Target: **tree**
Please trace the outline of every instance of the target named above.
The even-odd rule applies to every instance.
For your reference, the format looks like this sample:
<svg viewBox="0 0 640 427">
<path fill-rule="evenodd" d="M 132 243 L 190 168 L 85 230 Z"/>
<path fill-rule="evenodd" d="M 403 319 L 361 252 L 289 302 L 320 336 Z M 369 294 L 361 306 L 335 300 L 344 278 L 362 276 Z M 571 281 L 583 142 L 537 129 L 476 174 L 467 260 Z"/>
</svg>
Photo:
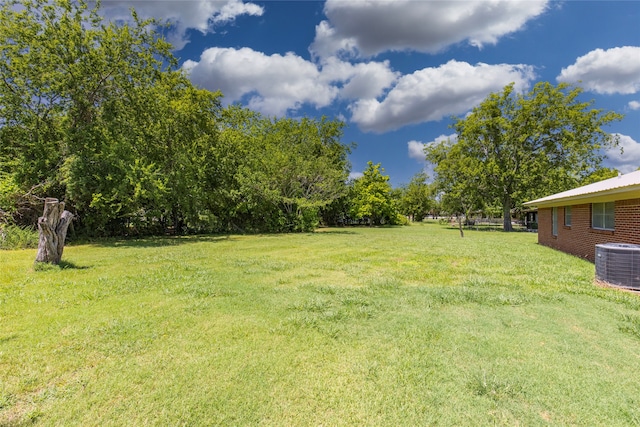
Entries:
<svg viewBox="0 0 640 427">
<path fill-rule="evenodd" d="M 230 107 L 223 112 L 223 127 L 220 137 L 220 149 L 225 151 L 222 167 L 227 168 L 225 188 L 221 194 L 225 202 L 220 208 L 232 227 L 245 231 L 269 231 L 273 232 L 308 231 L 316 227 L 320 219 L 320 210 L 345 194 L 347 189 L 346 184 L 350 166 L 347 157 L 350 148 L 340 143 L 343 123 L 322 118 L 318 120 L 306 118 L 298 119 L 269 119 L 255 112 L 236 107 Z"/>
<path fill-rule="evenodd" d="M 149 234 L 239 230 L 258 231 L 297 231 L 313 229 L 319 222 L 319 210 L 346 193 L 349 147 L 340 143 L 343 123 L 324 119 L 270 119 L 240 107 L 220 108 L 220 95 L 194 87 L 178 67 L 169 46 L 155 29 L 155 21 L 140 21 L 133 11 L 133 23 L 102 23 L 97 4 L 88 0 L 8 0 L 0 5 L 0 186 L 0 217 L 24 218 L 24 224 L 34 224 L 23 208 L 25 199 L 32 214 L 46 196 L 63 200 L 74 217 L 76 232 L 91 235 Z"/>
<path fill-rule="evenodd" d="M 36 200 L 52 196 L 66 201 L 68 207 L 76 213 L 77 229 L 92 234 L 120 234 L 149 228 L 152 223 L 179 229 L 183 223 L 200 221 L 199 211 L 205 203 L 206 194 L 199 185 L 206 169 L 212 170 L 207 153 L 217 138 L 217 118 L 220 94 L 194 88 L 182 72 L 176 70 L 177 62 L 170 52 L 171 47 L 154 29 L 155 21 L 140 21 L 133 11 L 133 24 L 113 23 L 103 24 L 96 5 L 86 0 L 8 0 L 0 6 L 0 136 L 0 200 L 13 200 L 20 204 L 31 195 Z"/>
<path fill-rule="evenodd" d="M 473 211 L 482 209 L 484 205 L 485 184 L 482 180 L 478 162 L 465 155 L 463 146 L 454 141 L 447 140 L 425 148 L 427 160 L 437 165 L 435 169 L 436 174 L 435 191 L 440 195 L 440 207 L 446 212 L 457 216 L 460 235 L 464 237 L 462 219 L 470 217 Z"/>
<path fill-rule="evenodd" d="M 384 170 L 379 163 L 375 165 L 369 160 L 367 169 L 363 172 L 363 176 L 355 180 L 353 185 L 350 214 L 352 218 L 359 220 L 366 219 L 369 225 L 378 225 L 387 222 L 395 225 L 398 221 L 398 215 L 397 208 L 391 194 L 392 189 L 389 183 L 389 177 L 383 174 Z"/>
<path fill-rule="evenodd" d="M 597 169 L 590 174 L 583 178 L 579 185 L 586 185 L 597 182 L 607 179 L 615 177 L 619 175 L 619 171 L 615 169 L 611 168 L 602 167 Z"/>
<path fill-rule="evenodd" d="M 490 95 L 466 117 L 457 119 L 454 125 L 458 137 L 455 143 L 443 143 L 427 147 L 427 158 L 435 163 L 436 180 L 443 191 L 454 193 L 445 196 L 460 202 L 458 207 L 467 209 L 483 201 L 502 205 L 504 231 L 511 231 L 511 209 L 525 201 L 574 187 L 585 177 L 598 168 L 603 158 L 601 148 L 615 146 L 618 142 L 601 128 L 613 121 L 621 119 L 621 115 L 591 108 L 593 103 L 580 101 L 581 89 L 562 83 L 557 86 L 542 81 L 526 94 L 514 94 L 513 84 L 506 86 L 502 92 Z"/>
<path fill-rule="evenodd" d="M 320 215 L 321 223 L 326 226 L 339 226 L 352 225 L 352 220 L 350 212 L 353 186 L 351 181 L 346 184 L 346 193 L 320 209 Z"/>
<path fill-rule="evenodd" d="M 316 120 L 304 118 L 300 120 L 289 119 L 267 120 L 261 130 L 254 147 L 255 156 L 251 157 L 243 166 L 238 177 L 244 192 L 258 198 L 261 202 L 266 202 L 277 210 L 279 218 L 275 231 L 307 231 L 317 227 L 319 219 L 319 209 L 327 205 L 342 195 L 346 190 L 345 184 L 348 174 L 347 148 L 339 142 L 342 131 L 342 123 L 324 119 Z"/>
<path fill-rule="evenodd" d="M 215 157 L 210 155 L 218 141 L 219 94 L 193 87 L 183 75 L 173 72 L 160 73 L 152 86 L 124 92 L 104 105 L 102 143 L 95 151 L 91 150 L 69 167 L 69 182 L 67 192 L 77 209 L 82 209 L 94 228 L 106 227 L 115 232 L 121 230 L 131 233 L 163 233 L 169 231 L 179 234 L 188 229 L 206 228 L 202 213 L 206 210 L 213 191 L 209 177 L 216 170 Z M 90 166 L 102 169 L 103 173 L 97 175 Z"/>
<path fill-rule="evenodd" d="M 409 184 L 400 189 L 398 197 L 399 210 L 403 214 L 410 217 L 412 221 L 420 221 L 427 216 L 434 206 L 433 187 L 427 182 L 428 176 L 426 173 L 422 172 L 413 176 Z"/>
</svg>

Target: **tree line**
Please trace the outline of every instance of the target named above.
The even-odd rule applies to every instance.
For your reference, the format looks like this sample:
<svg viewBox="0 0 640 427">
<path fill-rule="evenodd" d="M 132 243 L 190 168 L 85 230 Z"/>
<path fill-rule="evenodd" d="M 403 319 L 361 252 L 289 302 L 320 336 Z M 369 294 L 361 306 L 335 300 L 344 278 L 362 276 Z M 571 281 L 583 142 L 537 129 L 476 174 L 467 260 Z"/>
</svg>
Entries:
<svg viewBox="0 0 640 427">
<path fill-rule="evenodd" d="M 0 224 L 34 225 L 46 196 L 63 200 L 74 215 L 74 233 L 95 236 L 220 232 L 274 232 L 309 231 L 321 225 L 399 224 L 435 213 L 464 214 L 501 207 L 508 231 L 511 210 L 527 200 L 611 173 L 601 168 L 601 148 L 617 143 L 601 127 L 622 116 L 591 108 L 592 103 L 580 101 L 580 88 L 540 83 L 528 94 L 516 94 L 510 84 L 500 94 L 492 94 L 467 117 L 453 119 L 458 140 L 428 145 L 424 156 L 436 166 L 432 183 L 424 173 L 416 174 L 409 184 L 393 190 L 380 164 L 369 163 L 361 178 L 349 181 L 349 155 L 354 145 L 341 143 L 344 123 L 326 118 L 272 118 L 236 105 L 222 108 L 222 94 L 194 87 L 178 65 L 154 20 L 141 20 L 132 9 L 132 24 L 104 22 L 98 12 L 99 5 L 85 0 L 6 0 L 0 9 Z"/>
<path fill-rule="evenodd" d="M 8 0 L 0 8 L 0 222 L 34 225 L 46 197 L 61 199 L 74 212 L 74 233 L 90 236 L 100 236 L 204 232 L 279 232 L 312 230 L 321 223 L 397 223 L 399 216 L 387 177 L 383 175 L 379 165 L 371 165 L 361 180 L 349 181 L 350 165 L 347 157 L 353 146 L 341 143 L 343 122 L 323 118 L 271 118 L 239 106 L 221 107 L 221 94 L 193 87 L 171 53 L 171 47 L 157 31 L 158 23 L 152 20 L 140 20 L 132 9 L 133 24 L 105 23 L 98 13 L 98 6 L 84 0 Z"/>
</svg>

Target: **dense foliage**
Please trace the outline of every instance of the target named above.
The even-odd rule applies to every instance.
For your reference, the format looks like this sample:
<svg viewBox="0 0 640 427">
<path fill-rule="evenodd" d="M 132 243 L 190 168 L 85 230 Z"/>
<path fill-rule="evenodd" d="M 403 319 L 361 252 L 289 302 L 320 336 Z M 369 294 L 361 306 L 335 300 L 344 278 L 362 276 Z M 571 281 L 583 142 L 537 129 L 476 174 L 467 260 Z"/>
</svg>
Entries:
<svg viewBox="0 0 640 427">
<path fill-rule="evenodd" d="M 307 231 L 317 227 L 320 221 L 320 210 L 346 194 L 349 165 L 347 157 L 350 148 L 340 143 L 342 132 L 342 123 L 325 119 L 315 120 L 306 118 L 301 120 L 286 119 L 270 120 L 250 111 L 236 107 L 231 107 L 223 112 L 222 119 L 223 124 L 218 143 L 218 196 L 211 210 L 218 222 L 224 218 L 229 226 L 238 231 Z"/>
<path fill-rule="evenodd" d="M 57 0 L 8 0 L 0 8 L 0 222 L 22 225 L 34 224 L 45 196 L 62 199 L 75 216 L 75 232 L 87 235 L 153 234 L 235 230 L 258 231 L 295 231 L 312 229 L 320 222 L 319 210 L 345 194 L 349 165 L 347 159 L 349 147 L 340 143 L 342 123 L 324 119 L 270 119 L 240 107 L 221 108 L 221 94 L 196 88 L 177 67 L 169 46 L 154 29 L 156 22 L 139 20 L 133 11 L 134 24 L 104 23 L 89 1 Z"/>
<path fill-rule="evenodd" d="M 397 206 L 392 196 L 392 189 L 389 183 L 389 176 L 383 175 L 384 169 L 382 169 L 380 164 L 374 164 L 368 161 L 368 167 L 363 173 L 362 177 L 356 180 L 353 184 L 351 200 L 350 213 L 351 217 L 357 220 L 364 220 L 370 225 L 378 225 L 387 223 L 391 224 L 395 224 L 399 222 Z"/>
<path fill-rule="evenodd" d="M 402 186 L 394 190 L 398 206 L 399 211 L 415 222 L 421 221 L 429 215 L 436 215 L 438 208 L 435 198 L 434 184 L 429 183 L 429 176 L 425 172 L 420 172 L 412 177 L 410 183 Z"/>
<path fill-rule="evenodd" d="M 443 203 L 453 212 L 466 213 L 474 209 L 482 209 L 486 204 L 502 206 L 505 230 L 511 230 L 511 209 L 528 200 L 572 188 L 597 171 L 602 160 L 602 149 L 616 144 L 615 140 L 601 128 L 622 116 L 618 114 L 591 108 L 593 103 L 580 101 L 581 89 L 564 84 L 556 86 L 544 82 L 538 84 L 527 94 L 514 93 L 513 84 L 506 86 L 502 93 L 491 94 L 467 116 L 456 121 L 457 140 L 429 146 L 426 151 L 428 160 L 434 163 L 439 190 L 443 193 Z"/>
<path fill-rule="evenodd" d="M 325 207 L 321 211 L 322 221 L 327 225 L 333 226 L 338 225 L 366 225 L 370 226 L 389 225 L 404 225 L 408 224 L 406 217 L 410 215 L 409 211 L 402 209 L 402 202 L 404 195 L 401 190 L 394 190 L 389 183 L 389 176 L 384 174 L 384 170 L 379 163 L 375 164 L 370 161 L 362 176 L 349 182 L 347 191 L 344 195 Z"/>
</svg>

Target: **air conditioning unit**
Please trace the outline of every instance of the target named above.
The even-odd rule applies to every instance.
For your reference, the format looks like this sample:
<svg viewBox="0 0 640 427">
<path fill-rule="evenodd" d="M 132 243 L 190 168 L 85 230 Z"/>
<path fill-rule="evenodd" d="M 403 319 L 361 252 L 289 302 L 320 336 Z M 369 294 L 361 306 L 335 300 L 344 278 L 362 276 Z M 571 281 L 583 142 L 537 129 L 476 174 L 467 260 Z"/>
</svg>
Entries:
<svg viewBox="0 0 640 427">
<path fill-rule="evenodd" d="M 640 290 L 640 245 L 621 243 L 596 244 L 595 260 L 596 274 L 596 278 L 616 286 L 633 289 Z"/>
</svg>

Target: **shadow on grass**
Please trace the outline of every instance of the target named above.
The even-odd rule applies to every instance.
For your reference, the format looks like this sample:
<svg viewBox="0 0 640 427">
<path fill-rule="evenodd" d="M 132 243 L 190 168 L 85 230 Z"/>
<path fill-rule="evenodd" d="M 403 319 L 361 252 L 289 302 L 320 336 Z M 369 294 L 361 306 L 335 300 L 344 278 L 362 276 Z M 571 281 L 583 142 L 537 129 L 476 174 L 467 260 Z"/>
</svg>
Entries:
<svg viewBox="0 0 640 427">
<path fill-rule="evenodd" d="M 112 248 L 119 247 L 146 248 L 173 246 L 205 242 L 216 242 L 227 241 L 231 239 L 229 235 L 217 235 L 203 236 L 160 236 L 133 238 L 108 238 L 86 241 L 73 242 L 72 245 L 82 245 L 84 244 L 101 247 L 108 247 Z"/>
<path fill-rule="evenodd" d="M 482 226 L 484 225 L 478 226 L 473 225 L 471 226 L 464 226 L 463 229 L 465 231 L 493 232 L 505 232 L 502 225 L 498 226 Z M 534 230 L 530 230 L 523 228 L 519 227 L 515 227 L 507 233 L 533 232 L 537 232 Z M 446 228 L 452 230 L 459 230 L 459 228 L 456 224 L 456 226 L 447 225 Z"/>
<path fill-rule="evenodd" d="M 176 246 L 197 243 L 208 242 L 213 243 L 234 240 L 234 236 L 228 235 L 190 235 L 186 236 L 158 236 L 142 237 L 120 238 L 107 238 L 87 240 L 80 240 L 67 243 L 68 246 L 81 245 L 88 245 L 102 247 L 117 248 L 115 247 L 146 248 Z M 319 235 L 323 234 L 332 235 L 354 235 L 358 232 L 349 230 L 317 230 L 310 234 Z M 293 233 L 247 233 L 240 236 L 257 236 L 282 237 Z"/>
<path fill-rule="evenodd" d="M 89 269 L 93 266 L 82 266 L 75 264 L 71 262 L 62 260 L 58 264 L 54 264 L 43 262 L 35 262 L 33 266 L 34 270 L 38 272 L 43 272 L 55 270 L 59 270 L 74 269 L 80 270 Z"/>
<path fill-rule="evenodd" d="M 311 234 L 318 235 L 352 235 L 357 234 L 355 231 L 345 230 L 317 230 Z"/>
<path fill-rule="evenodd" d="M 314 231 L 313 234 L 327 234 L 329 235 L 334 234 L 341 235 L 339 234 L 349 235 L 358 234 L 358 230 L 388 229 L 401 229 L 406 227 L 405 225 L 393 224 L 372 225 L 364 224 L 353 224 L 355 225 L 336 226 L 335 228 L 331 227 L 329 229 L 325 229 L 321 228 Z"/>
<path fill-rule="evenodd" d="M 14 340 L 18 338 L 18 335 L 16 334 L 11 334 L 11 335 L 0 337 L 0 344 L 3 344 L 10 341 Z"/>
<path fill-rule="evenodd" d="M 58 265 L 60 269 L 73 269 L 82 270 L 91 268 L 91 266 L 82 266 L 75 264 L 71 262 L 62 260 Z"/>
</svg>

